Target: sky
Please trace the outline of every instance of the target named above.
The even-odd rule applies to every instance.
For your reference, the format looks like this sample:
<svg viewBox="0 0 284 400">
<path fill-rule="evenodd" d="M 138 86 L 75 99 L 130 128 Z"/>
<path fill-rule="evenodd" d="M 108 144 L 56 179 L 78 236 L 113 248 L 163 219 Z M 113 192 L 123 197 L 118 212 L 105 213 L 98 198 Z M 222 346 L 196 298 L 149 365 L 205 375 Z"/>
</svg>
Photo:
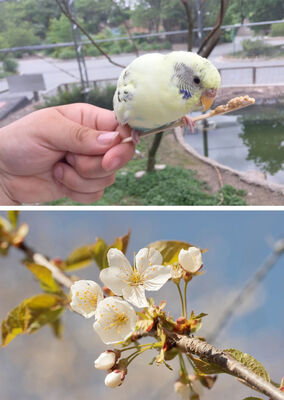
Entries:
<svg viewBox="0 0 284 400">
<path fill-rule="evenodd" d="M 31 228 L 26 242 L 39 252 L 48 256 L 65 258 L 76 247 L 94 242 L 100 236 L 110 244 L 116 236 L 124 235 L 131 228 L 131 238 L 127 255 L 132 260 L 134 252 L 154 241 L 161 240 L 183 240 L 209 250 L 203 257 L 205 274 L 192 280 L 189 290 L 189 307 L 197 313 L 204 312 L 208 314 L 199 333 L 205 337 L 215 326 L 224 309 L 270 254 L 273 242 L 284 237 L 284 211 L 225 211 L 45 211 L 21 212 L 20 222 L 27 222 Z M 93 369 L 93 361 L 105 347 L 92 329 L 92 322 L 68 310 L 63 317 L 65 328 L 62 341 L 55 340 L 47 326 L 33 335 L 17 337 L 5 348 L 0 350 L 0 386 L 4 400 L 45 400 L 86 399 L 91 397 L 97 400 L 113 398 L 127 400 L 135 396 L 137 400 L 144 398 L 143 392 L 147 384 L 148 397 L 152 400 L 159 399 L 174 399 L 173 384 L 178 372 L 172 372 L 163 367 L 148 366 L 154 354 L 147 354 L 142 358 L 137 358 L 131 367 L 124 383 L 116 392 L 104 386 L 104 372 Z M 254 356 L 264 364 L 275 380 L 280 380 L 284 374 L 283 349 L 283 335 L 284 331 L 283 306 L 284 254 L 243 305 L 238 308 L 234 317 L 213 343 L 222 348 L 237 348 Z M 38 285 L 20 262 L 22 254 L 13 249 L 7 257 L 0 257 L 0 315 L 1 319 L 22 300 L 39 292 Z M 228 397 L 232 400 L 243 398 L 254 393 L 230 377 L 220 376 L 212 391 L 205 390 L 203 399 L 213 400 Z M 149 293 L 157 302 L 166 299 L 168 309 L 176 319 L 181 313 L 175 286 L 169 281 L 160 291 Z M 93 265 L 75 273 L 80 277 L 99 281 L 97 267 Z"/>
</svg>

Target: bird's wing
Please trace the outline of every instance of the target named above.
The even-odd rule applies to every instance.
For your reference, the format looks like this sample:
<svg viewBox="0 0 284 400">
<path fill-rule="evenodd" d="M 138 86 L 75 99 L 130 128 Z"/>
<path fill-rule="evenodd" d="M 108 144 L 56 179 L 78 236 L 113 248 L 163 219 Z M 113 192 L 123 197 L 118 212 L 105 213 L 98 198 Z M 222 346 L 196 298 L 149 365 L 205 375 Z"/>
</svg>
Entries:
<svg viewBox="0 0 284 400">
<path fill-rule="evenodd" d="M 128 124 L 129 116 L 131 112 L 132 105 L 132 101 L 134 96 L 135 88 L 135 80 L 133 75 L 129 69 L 130 68 L 126 68 L 122 73 L 119 78 L 113 100 L 113 104 L 116 117 L 119 123 L 123 125 Z"/>
</svg>

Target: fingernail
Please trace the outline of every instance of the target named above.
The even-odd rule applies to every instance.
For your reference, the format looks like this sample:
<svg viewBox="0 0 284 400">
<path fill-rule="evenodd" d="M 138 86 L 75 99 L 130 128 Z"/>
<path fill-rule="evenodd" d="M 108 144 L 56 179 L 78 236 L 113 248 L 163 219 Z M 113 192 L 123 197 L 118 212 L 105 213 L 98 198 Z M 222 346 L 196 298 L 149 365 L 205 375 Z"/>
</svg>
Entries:
<svg viewBox="0 0 284 400">
<path fill-rule="evenodd" d="M 58 181 L 62 181 L 63 177 L 63 170 L 62 166 L 59 166 L 55 168 L 54 172 L 54 176 Z"/>
<path fill-rule="evenodd" d="M 72 166 L 75 166 L 75 158 L 72 154 L 68 154 L 66 158 L 67 162 Z"/>
<path fill-rule="evenodd" d="M 105 169 L 108 171 L 114 170 L 118 168 L 121 164 L 121 159 L 119 157 L 115 157 L 117 158 L 112 159 L 108 165 L 109 166 Z"/>
<path fill-rule="evenodd" d="M 101 144 L 107 145 L 112 143 L 114 140 L 119 134 L 120 133 L 116 131 L 114 132 L 107 132 L 103 133 L 98 136 L 97 141 Z"/>
</svg>

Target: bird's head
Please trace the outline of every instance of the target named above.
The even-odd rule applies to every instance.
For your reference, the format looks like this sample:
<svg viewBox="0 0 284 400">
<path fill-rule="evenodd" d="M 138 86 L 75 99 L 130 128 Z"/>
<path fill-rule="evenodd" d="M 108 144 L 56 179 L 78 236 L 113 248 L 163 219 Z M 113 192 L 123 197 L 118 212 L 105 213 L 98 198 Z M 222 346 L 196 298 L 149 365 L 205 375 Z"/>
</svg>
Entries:
<svg viewBox="0 0 284 400">
<path fill-rule="evenodd" d="M 194 53 L 188 52 L 179 51 L 168 54 L 168 55 L 173 65 L 173 71 L 172 80 L 178 88 L 182 98 L 190 104 L 192 110 L 197 109 L 203 106 L 204 110 L 208 110 L 211 106 L 218 90 L 220 86 L 221 80 L 220 75 L 216 67 L 208 60 Z"/>
</svg>

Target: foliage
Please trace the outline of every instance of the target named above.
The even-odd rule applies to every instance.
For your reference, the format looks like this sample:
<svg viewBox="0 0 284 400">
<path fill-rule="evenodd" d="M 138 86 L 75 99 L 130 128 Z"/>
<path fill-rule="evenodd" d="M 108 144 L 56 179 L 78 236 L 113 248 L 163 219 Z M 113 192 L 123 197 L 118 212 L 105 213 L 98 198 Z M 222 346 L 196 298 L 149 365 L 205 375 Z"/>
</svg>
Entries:
<svg viewBox="0 0 284 400">
<path fill-rule="evenodd" d="M 148 173 L 138 180 L 135 178 L 134 173 L 139 170 L 146 168 L 145 164 L 145 160 L 135 160 L 128 163 L 132 165 L 131 172 L 123 171 L 117 175 L 115 183 L 111 186 L 105 189 L 104 196 L 93 205 L 114 205 L 118 204 L 123 205 L 216 205 L 220 204 L 220 193 L 213 195 L 206 192 L 206 184 L 196 179 L 194 171 L 177 167 L 167 166 L 163 171 Z M 222 204 L 227 205 L 246 205 L 244 198 L 246 191 L 238 190 L 229 185 L 225 185 L 220 192 L 223 194 L 224 199 Z M 80 204 L 73 202 L 68 202 L 64 199 L 48 204 Z"/>
<path fill-rule="evenodd" d="M 270 382 L 270 377 L 269 375 L 261 363 L 256 360 L 255 358 L 248 354 L 235 349 L 228 349 L 224 351 L 232 355 L 235 359 L 243 364 L 249 369 L 262 378 L 267 381 Z"/>
<path fill-rule="evenodd" d="M 253 40 L 247 39 L 242 42 L 244 56 L 250 57 L 265 56 L 270 56 L 274 54 L 275 52 L 275 46 L 273 46 L 263 42 L 262 40 Z"/>
<path fill-rule="evenodd" d="M 283 23 L 275 24 L 271 25 L 271 29 L 270 32 L 271 36 L 284 36 L 284 21 Z"/>
<path fill-rule="evenodd" d="M 62 15 L 61 15 L 59 19 L 55 18 L 50 19 L 49 29 L 47 35 L 47 41 L 48 43 L 52 43 L 69 42 L 73 40 L 71 26 L 70 22 L 66 16 Z"/>
<path fill-rule="evenodd" d="M 6 57 L 3 61 L 3 70 L 6 72 L 12 73 L 16 74 L 18 71 L 18 65 L 19 67 L 17 60 L 14 60 L 16 59 Z"/>
<path fill-rule="evenodd" d="M 58 95 L 44 98 L 44 102 L 41 107 L 51 107 L 59 105 L 81 102 L 85 101 L 84 95 L 80 86 L 73 85 L 70 89 L 66 90 L 62 90 L 58 92 Z M 113 97 L 115 90 L 115 86 L 111 85 L 106 85 L 108 86 L 102 88 L 96 87 L 89 92 L 88 97 L 88 103 L 104 108 L 113 110 L 112 102 L 113 104 Z"/>
<path fill-rule="evenodd" d="M 40 294 L 24 300 L 20 305 L 13 309 L 3 321 L 2 324 L 2 346 L 5 346 L 19 334 L 34 333 L 43 326 L 56 320 L 64 310 L 63 305 L 63 298 L 59 296 L 51 294 Z"/>
</svg>

